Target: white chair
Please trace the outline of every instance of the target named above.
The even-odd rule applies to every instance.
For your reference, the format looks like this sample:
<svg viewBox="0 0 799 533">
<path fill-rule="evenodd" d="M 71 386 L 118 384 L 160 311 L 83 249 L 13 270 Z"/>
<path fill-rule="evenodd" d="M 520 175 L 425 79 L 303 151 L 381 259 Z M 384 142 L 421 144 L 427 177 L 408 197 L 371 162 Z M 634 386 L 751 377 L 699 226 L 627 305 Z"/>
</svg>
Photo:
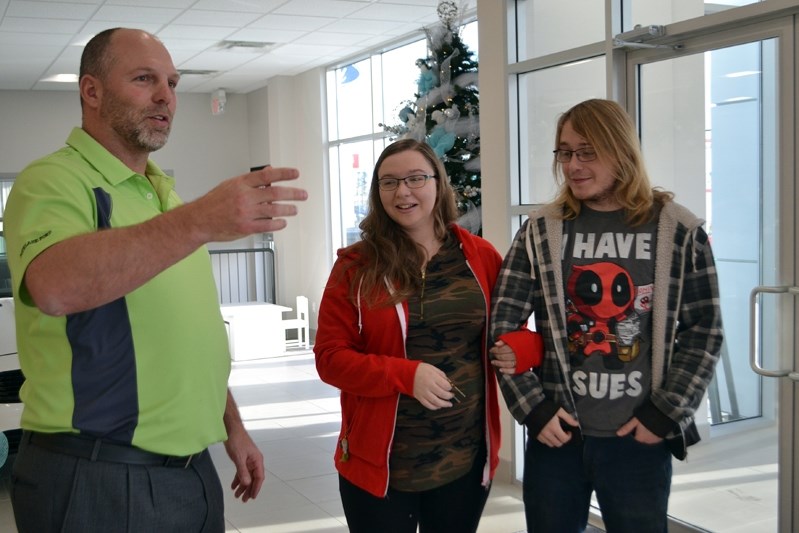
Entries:
<svg viewBox="0 0 799 533">
<path fill-rule="evenodd" d="M 286 348 L 300 348 L 298 347 L 310 348 L 309 309 L 309 301 L 307 297 L 303 296 L 296 296 L 296 308 L 297 318 L 282 320 L 282 326 L 285 331 L 297 329 L 297 339 L 292 339 L 286 340 Z"/>
</svg>

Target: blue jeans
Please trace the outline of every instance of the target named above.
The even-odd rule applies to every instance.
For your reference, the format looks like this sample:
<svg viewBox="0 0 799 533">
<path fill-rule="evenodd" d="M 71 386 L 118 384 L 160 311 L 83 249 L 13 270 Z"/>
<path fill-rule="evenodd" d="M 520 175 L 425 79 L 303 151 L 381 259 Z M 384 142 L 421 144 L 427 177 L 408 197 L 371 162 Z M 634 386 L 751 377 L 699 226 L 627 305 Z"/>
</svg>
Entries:
<svg viewBox="0 0 799 533">
<path fill-rule="evenodd" d="M 607 532 L 663 533 L 667 532 L 667 511 L 672 472 L 671 456 L 664 442 L 654 445 L 640 444 L 631 437 L 585 437 L 581 440 L 576 438 L 560 448 L 550 448 L 533 438 L 529 438 L 525 455 L 523 490 L 528 533 L 576 533 L 584 531 L 587 524 L 591 494 L 595 491 Z"/>
</svg>

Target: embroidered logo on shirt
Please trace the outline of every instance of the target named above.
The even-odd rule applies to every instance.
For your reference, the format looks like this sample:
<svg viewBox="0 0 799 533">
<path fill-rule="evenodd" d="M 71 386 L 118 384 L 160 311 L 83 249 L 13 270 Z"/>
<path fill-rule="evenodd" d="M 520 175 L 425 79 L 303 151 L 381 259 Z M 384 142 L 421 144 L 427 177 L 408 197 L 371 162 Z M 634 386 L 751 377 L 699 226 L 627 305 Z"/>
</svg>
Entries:
<svg viewBox="0 0 799 533">
<path fill-rule="evenodd" d="M 22 257 L 25 251 L 29 245 L 35 244 L 49 237 L 53 232 L 50 230 L 38 237 L 30 240 L 25 243 L 22 247 L 20 253 L 20 257 Z"/>
</svg>

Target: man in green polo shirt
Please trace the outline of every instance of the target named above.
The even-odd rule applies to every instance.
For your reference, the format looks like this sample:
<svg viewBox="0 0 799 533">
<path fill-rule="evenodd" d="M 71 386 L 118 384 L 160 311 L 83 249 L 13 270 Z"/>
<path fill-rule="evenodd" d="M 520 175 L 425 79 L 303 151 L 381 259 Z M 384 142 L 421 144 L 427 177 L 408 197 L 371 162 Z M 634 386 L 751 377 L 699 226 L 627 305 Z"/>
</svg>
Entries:
<svg viewBox="0 0 799 533">
<path fill-rule="evenodd" d="M 205 243 L 283 229 L 297 207 L 289 202 L 307 199 L 305 190 L 271 184 L 299 177 L 296 169 L 270 168 L 228 179 L 199 199 L 183 205 L 175 192 L 173 182 L 148 157 L 166 143 L 175 111 L 178 74 L 166 49 L 157 38 L 140 30 L 114 29 L 97 34 L 83 51 L 79 84 L 83 126 L 72 131 L 64 148 L 30 164 L 17 178 L 5 210 L 5 229 L 14 288 L 19 358 L 26 380 L 21 392 L 23 438 L 14 468 L 11 495 L 18 531 L 225 531 L 222 488 L 206 447 L 222 440 L 237 470 L 231 488 L 244 502 L 256 497 L 264 480 L 263 456 L 244 428 L 227 385 L 231 359 Z"/>
</svg>

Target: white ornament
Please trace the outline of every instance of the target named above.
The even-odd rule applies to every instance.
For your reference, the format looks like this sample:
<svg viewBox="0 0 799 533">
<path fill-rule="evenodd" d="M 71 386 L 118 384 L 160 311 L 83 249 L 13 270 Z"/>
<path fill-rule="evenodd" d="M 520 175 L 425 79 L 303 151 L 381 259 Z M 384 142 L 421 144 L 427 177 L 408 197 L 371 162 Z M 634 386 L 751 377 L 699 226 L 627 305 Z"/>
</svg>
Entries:
<svg viewBox="0 0 799 533">
<path fill-rule="evenodd" d="M 451 28 L 458 14 L 458 8 L 455 2 L 450 0 L 445 0 L 440 2 L 437 8 L 437 13 L 440 19 L 446 26 Z"/>
</svg>

